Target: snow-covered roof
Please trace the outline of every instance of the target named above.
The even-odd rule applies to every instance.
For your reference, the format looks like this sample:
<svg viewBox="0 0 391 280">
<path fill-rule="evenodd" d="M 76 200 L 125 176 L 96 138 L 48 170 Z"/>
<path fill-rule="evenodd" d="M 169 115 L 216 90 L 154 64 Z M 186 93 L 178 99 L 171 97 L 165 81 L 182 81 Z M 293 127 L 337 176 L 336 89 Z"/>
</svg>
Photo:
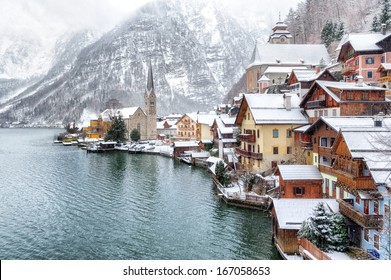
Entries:
<svg viewBox="0 0 391 280">
<path fill-rule="evenodd" d="M 340 45 L 340 48 L 344 45 L 349 42 L 351 44 L 355 51 L 362 51 L 383 50 L 380 46 L 375 43 L 377 43 L 382 40 L 389 35 L 384 35 L 380 33 L 351 33 L 353 34 L 348 34 L 342 38 Z"/>
<path fill-rule="evenodd" d="M 304 66 L 289 67 L 279 66 L 270 66 L 265 70 L 264 74 L 269 74 L 282 73 L 289 74 L 291 73 L 293 69 L 301 69 L 303 70 L 308 68 Z"/>
<path fill-rule="evenodd" d="M 312 69 L 293 69 L 292 71 L 296 77 L 299 82 L 304 82 L 313 81 L 320 77 L 325 71 L 325 70 L 317 72 L 316 70 Z"/>
<path fill-rule="evenodd" d="M 129 118 L 128 117 L 133 115 L 137 110 L 137 109 L 141 107 L 128 107 L 126 108 L 119 109 L 116 111 L 116 115 L 120 115 L 125 118 Z"/>
<path fill-rule="evenodd" d="M 381 63 L 381 66 L 378 68 L 381 68 L 385 70 L 391 70 L 391 63 Z"/>
<path fill-rule="evenodd" d="M 302 111 L 299 106 L 300 98 L 296 95 L 291 95 L 291 109 L 289 110 L 286 109 L 284 103 L 284 94 L 246 94 L 245 97 L 254 119 L 256 124 L 284 124 L 288 123 L 297 124 L 308 124 L 307 118 L 303 115 Z"/>
<path fill-rule="evenodd" d="M 391 127 L 391 118 L 386 116 L 383 120 L 384 126 L 380 127 L 374 127 L 374 121 L 373 116 L 367 117 L 369 116 L 356 116 L 334 117 L 326 117 L 322 116 L 317 122 L 311 126 L 316 126 L 316 123 L 322 121 L 334 130 L 338 132 L 341 129 L 345 131 L 386 131 L 390 130 L 386 127 Z"/>
<path fill-rule="evenodd" d="M 308 131 L 306 130 L 312 126 L 309 124 L 308 125 L 304 125 L 293 129 L 293 131 L 298 132 L 303 132 Z"/>
<path fill-rule="evenodd" d="M 365 162 L 376 184 L 381 184 L 386 183 L 391 177 L 391 160 L 390 156 L 391 150 L 390 146 L 380 142 L 379 139 L 391 139 L 391 131 L 342 131 L 341 132 L 348 148 L 353 158 L 362 158 Z"/>
<path fill-rule="evenodd" d="M 205 124 L 211 126 L 213 125 L 213 123 L 217 116 L 214 114 L 199 114 L 197 115 L 198 123 L 203 124 Z"/>
<path fill-rule="evenodd" d="M 326 204 L 325 210 L 327 211 L 331 210 L 335 213 L 339 212 L 339 205 L 335 199 L 273 199 L 273 204 L 278 222 L 280 228 L 283 229 L 299 230 L 302 224 L 305 220 L 313 215 L 314 209 L 318 203 L 322 202 Z"/>
<path fill-rule="evenodd" d="M 278 169 L 283 180 L 322 180 L 323 178 L 316 165 L 278 165 Z"/>
<path fill-rule="evenodd" d="M 268 65 L 284 65 L 289 66 L 296 65 L 300 66 L 301 65 L 305 66 L 308 65 L 318 65 L 322 58 L 326 65 L 330 63 L 330 58 L 325 46 L 321 44 L 266 44 L 258 42 L 254 49 L 254 51 L 250 63 L 247 68 L 255 66 Z"/>
<path fill-rule="evenodd" d="M 174 147 L 197 147 L 200 145 L 196 142 L 194 141 L 176 141 L 178 142 L 174 142 Z"/>
</svg>

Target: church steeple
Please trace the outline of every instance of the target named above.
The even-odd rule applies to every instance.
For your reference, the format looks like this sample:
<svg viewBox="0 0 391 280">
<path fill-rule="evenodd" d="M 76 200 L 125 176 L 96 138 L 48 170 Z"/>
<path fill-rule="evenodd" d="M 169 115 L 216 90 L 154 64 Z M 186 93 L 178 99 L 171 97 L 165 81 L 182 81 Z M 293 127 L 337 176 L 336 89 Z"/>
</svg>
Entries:
<svg viewBox="0 0 391 280">
<path fill-rule="evenodd" d="M 153 76 L 152 69 L 151 61 L 149 61 L 148 75 L 147 82 L 147 92 L 149 93 L 154 90 Z"/>
</svg>

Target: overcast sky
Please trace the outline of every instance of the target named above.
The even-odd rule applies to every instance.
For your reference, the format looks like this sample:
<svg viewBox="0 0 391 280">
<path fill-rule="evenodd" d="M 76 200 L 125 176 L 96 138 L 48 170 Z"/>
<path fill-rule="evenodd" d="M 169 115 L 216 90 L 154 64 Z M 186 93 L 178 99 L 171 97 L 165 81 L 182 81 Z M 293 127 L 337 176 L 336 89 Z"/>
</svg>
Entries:
<svg viewBox="0 0 391 280">
<path fill-rule="evenodd" d="M 45 29 L 40 32 L 62 32 L 65 30 L 71 30 L 94 27 L 98 29 L 108 29 L 131 15 L 132 12 L 150 0 L 67 0 L 63 1 L 57 0 L 0 0 L 0 35 L 16 33 L 23 31 Z M 213 1 L 219 1 L 226 7 L 237 13 L 244 15 L 258 15 L 266 21 L 271 21 L 275 22 L 278 18 L 278 13 L 281 12 L 282 19 L 284 19 L 290 7 L 296 8 L 298 3 L 303 0 L 224 0 L 210 0 Z M 267 25 L 271 22 L 265 22 Z"/>
</svg>

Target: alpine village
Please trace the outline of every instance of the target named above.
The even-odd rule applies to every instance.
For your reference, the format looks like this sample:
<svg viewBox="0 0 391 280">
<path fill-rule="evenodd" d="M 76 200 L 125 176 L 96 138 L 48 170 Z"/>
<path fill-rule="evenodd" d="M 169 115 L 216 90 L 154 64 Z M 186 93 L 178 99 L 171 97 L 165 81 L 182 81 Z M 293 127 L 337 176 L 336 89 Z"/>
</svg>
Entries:
<svg viewBox="0 0 391 280">
<path fill-rule="evenodd" d="M 294 44 L 288 25 L 280 19 L 273 27 L 267 43 L 257 42 L 246 70 L 246 91 L 234 97 L 229 104 L 219 104 L 212 113 L 194 112 L 157 117 L 158 102 L 155 91 L 153 69 L 149 61 L 143 107 L 123 107 L 117 100 L 111 99 L 97 119 L 92 119 L 80 129 L 73 123 L 67 126 L 67 131 L 54 141 L 66 145 L 80 145 L 87 153 L 117 151 L 135 154 L 151 153 L 169 157 L 187 164 L 208 169 L 216 188 L 216 195 L 227 204 L 269 212 L 272 218 L 272 241 L 284 259 L 314 259 L 321 260 L 344 259 L 391 259 L 391 137 L 391 90 L 391 34 L 387 34 L 383 25 L 379 32 L 363 33 L 352 33 L 344 35 L 336 50 L 336 59 L 332 60 L 324 44 Z"/>
</svg>

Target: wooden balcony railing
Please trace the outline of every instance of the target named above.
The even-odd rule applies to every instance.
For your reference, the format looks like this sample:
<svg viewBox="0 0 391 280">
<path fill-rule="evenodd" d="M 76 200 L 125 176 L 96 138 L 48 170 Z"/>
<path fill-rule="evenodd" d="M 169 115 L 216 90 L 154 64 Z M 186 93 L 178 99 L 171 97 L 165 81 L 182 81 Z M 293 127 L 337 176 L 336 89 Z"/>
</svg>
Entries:
<svg viewBox="0 0 391 280">
<path fill-rule="evenodd" d="M 317 247 L 307 239 L 306 238 L 302 238 L 298 240 L 299 242 L 299 250 L 303 253 L 301 254 L 306 255 L 304 252 L 307 251 L 317 260 L 331 260 L 331 258 L 325 253 Z"/>
<path fill-rule="evenodd" d="M 391 76 L 384 76 L 385 77 L 381 77 L 379 80 L 380 84 L 381 83 L 391 82 Z"/>
<path fill-rule="evenodd" d="M 323 147 L 319 146 L 318 148 L 318 152 L 319 156 L 323 156 L 330 157 L 332 156 L 331 151 L 331 147 Z"/>
<path fill-rule="evenodd" d="M 254 143 L 256 142 L 256 137 L 255 135 L 245 134 L 240 134 L 239 136 L 241 141 L 245 142 Z"/>
<path fill-rule="evenodd" d="M 244 150 L 239 147 L 236 147 L 236 152 L 242 156 L 244 157 L 251 158 L 259 160 L 262 160 L 263 158 L 263 153 L 258 153 L 247 151 Z"/>
<path fill-rule="evenodd" d="M 360 177 L 355 176 L 352 174 L 339 169 L 333 168 L 332 171 L 334 173 L 333 175 L 337 177 L 338 181 L 342 182 L 343 184 L 347 185 L 352 188 L 358 190 L 367 190 L 376 189 L 376 185 L 371 177 L 364 176 Z"/>
<path fill-rule="evenodd" d="M 342 68 L 341 73 L 344 74 L 351 72 L 355 72 L 356 71 L 356 67 L 354 66 L 346 66 Z"/>
<path fill-rule="evenodd" d="M 344 200 L 340 199 L 336 200 L 339 204 L 340 213 L 347 217 L 353 221 L 357 224 L 364 228 L 381 228 L 383 223 L 383 216 L 381 215 L 371 215 L 365 214 L 354 208 L 351 204 Z"/>
</svg>

